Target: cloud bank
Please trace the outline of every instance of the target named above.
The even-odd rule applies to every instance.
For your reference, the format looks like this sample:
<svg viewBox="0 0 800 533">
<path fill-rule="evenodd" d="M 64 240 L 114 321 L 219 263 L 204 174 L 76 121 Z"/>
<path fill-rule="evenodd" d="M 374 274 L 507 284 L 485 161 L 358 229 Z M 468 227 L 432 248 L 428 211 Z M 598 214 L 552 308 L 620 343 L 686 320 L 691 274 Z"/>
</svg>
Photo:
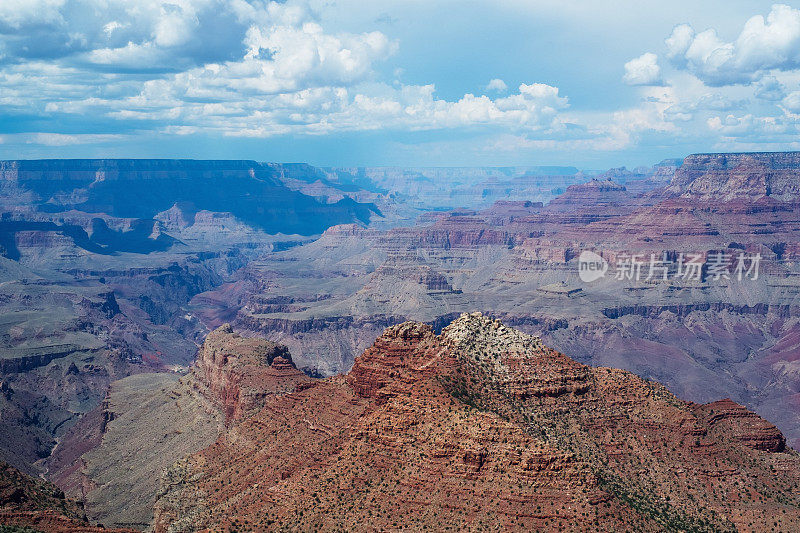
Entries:
<svg viewBox="0 0 800 533">
<path fill-rule="evenodd" d="M 681 146 L 679 154 L 701 145 L 703 150 L 759 146 L 765 149 L 794 146 L 800 102 L 800 10 L 778 4 L 760 14 L 744 16 L 734 32 L 681 22 L 665 29 L 662 47 L 649 50 L 630 49 L 629 60 L 613 64 L 617 84 L 593 87 L 595 93 L 629 94 L 627 104 L 602 106 L 576 99 L 562 88 L 559 74 L 528 68 L 525 54 L 520 54 L 515 71 L 476 71 L 474 84 L 455 89 L 445 84 L 447 73 L 419 71 L 396 60 L 404 44 L 393 35 L 393 27 L 403 22 L 397 10 L 423 9 L 409 5 L 388 6 L 386 16 L 362 18 L 361 22 L 334 26 L 321 14 L 356 8 L 337 6 L 335 10 L 322 0 L 136 0 L 3 0 L 0 4 L 0 135 L 6 155 L 14 147 L 24 154 L 29 146 L 57 148 L 157 139 L 216 139 L 232 143 L 244 140 L 294 138 L 315 139 L 360 133 L 402 140 L 415 133 L 421 139 L 418 154 L 438 145 L 444 154 L 512 154 L 609 152 Z M 583 67 L 566 62 L 559 68 L 582 70 L 604 56 L 603 50 L 589 50 Z M 508 23 L 530 24 L 536 17 L 516 17 Z M 448 68 L 450 58 L 443 55 L 438 64 Z M 589 70 L 581 83 L 594 84 Z"/>
<path fill-rule="evenodd" d="M 399 45 L 380 31 L 353 33 L 326 31 L 306 3 L 233 0 L 188 0 L 127 2 L 120 0 L 9 0 L 0 5 L 0 32 L 3 54 L 0 63 L 0 105 L 7 114 L 27 115 L 32 112 L 68 123 L 70 117 L 92 117 L 99 122 L 118 123 L 132 131 L 155 131 L 172 135 L 217 134 L 228 137 L 268 137 L 290 134 L 320 135 L 346 131 L 396 130 L 413 131 L 489 126 L 506 130 L 528 132 L 559 132 L 565 128 L 559 114 L 570 106 L 557 87 L 539 83 L 520 84 L 516 93 L 496 98 L 468 93 L 457 99 L 438 99 L 434 84 L 412 85 L 380 81 L 374 68 L 394 53 Z M 58 146 L 107 137 L 30 131 L 26 141 Z M 485 89 L 494 93 L 508 92 L 505 82 L 494 78 Z"/>
<path fill-rule="evenodd" d="M 708 29 L 698 33 L 690 24 L 677 25 L 666 42 L 668 57 L 680 68 L 684 68 L 712 87 L 733 84 L 747 84 L 759 79 L 771 70 L 788 71 L 800 69 L 800 10 L 782 4 L 774 5 L 767 16 L 755 15 L 747 21 L 737 38 L 730 42 L 722 40 L 715 29 Z"/>
</svg>

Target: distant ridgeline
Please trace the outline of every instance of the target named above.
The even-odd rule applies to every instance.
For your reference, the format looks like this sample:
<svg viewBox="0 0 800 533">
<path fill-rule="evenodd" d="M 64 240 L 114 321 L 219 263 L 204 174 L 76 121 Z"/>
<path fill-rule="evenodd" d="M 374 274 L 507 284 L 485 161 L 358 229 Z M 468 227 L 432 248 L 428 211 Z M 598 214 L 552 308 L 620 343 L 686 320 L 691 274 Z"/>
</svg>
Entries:
<svg viewBox="0 0 800 533">
<path fill-rule="evenodd" d="M 105 160 L 36 160 L 0 161 L 0 203 L 5 212 L 1 232 L 6 234 L 17 230 L 6 223 L 11 220 L 20 222 L 19 212 L 24 211 L 53 214 L 73 211 L 130 219 L 151 220 L 158 214 L 175 207 L 191 219 L 199 211 L 230 213 L 243 223 L 271 234 L 289 234 L 312 235 L 320 233 L 332 225 L 347 223 L 368 223 L 372 215 L 381 215 L 376 205 L 357 202 L 347 196 L 334 203 L 327 203 L 287 187 L 277 178 L 284 171 L 280 165 L 261 164 L 254 161 L 113 159 Z M 102 227 L 98 227 L 104 239 L 113 244 L 114 238 Z M 152 245 L 159 249 L 171 244 L 163 240 Z M 41 216 L 38 221 L 52 221 L 52 217 Z"/>
<path fill-rule="evenodd" d="M 709 200 L 731 200 L 741 198 L 750 199 L 766 196 L 783 201 L 794 202 L 800 198 L 800 182 L 797 178 L 797 174 L 800 169 L 800 152 L 753 152 L 749 153 L 718 153 L 694 154 L 685 158 L 670 185 L 670 190 L 693 198 Z"/>
</svg>

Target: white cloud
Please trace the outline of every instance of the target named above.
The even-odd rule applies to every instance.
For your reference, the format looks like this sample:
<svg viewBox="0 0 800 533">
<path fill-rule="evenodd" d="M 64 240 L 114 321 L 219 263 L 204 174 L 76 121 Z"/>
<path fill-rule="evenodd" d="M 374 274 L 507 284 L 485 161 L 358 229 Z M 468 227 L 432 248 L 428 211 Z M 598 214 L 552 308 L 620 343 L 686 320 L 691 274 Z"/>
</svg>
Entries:
<svg viewBox="0 0 800 533">
<path fill-rule="evenodd" d="M 112 21 L 103 26 L 103 31 L 109 38 L 115 30 L 125 27 L 122 24 L 116 21 Z"/>
<path fill-rule="evenodd" d="M 744 109 L 750 102 L 746 99 L 733 99 L 718 93 L 707 93 L 691 99 L 685 99 L 667 108 L 665 112 L 669 120 L 686 122 L 692 120 L 695 116 L 702 115 L 706 112 L 713 112 L 728 111 Z"/>
<path fill-rule="evenodd" d="M 774 76 L 766 76 L 755 84 L 756 91 L 755 93 L 756 97 L 764 100 L 773 101 L 781 100 L 786 94 L 784 85 Z"/>
<path fill-rule="evenodd" d="M 226 58 L 242 49 L 242 38 L 247 27 L 256 23 L 237 6 L 246 4 L 256 11 L 267 12 L 294 9 L 287 6 L 276 9 L 270 7 L 272 3 L 256 2 L 250 4 L 242 0 L 138 0 L 134 2 L 123 0 L 3 0 L 0 4 L 0 39 L 5 41 L 10 55 L 19 59 L 41 58 L 79 60 L 81 55 L 96 50 L 125 48 L 129 44 L 144 51 L 154 47 L 168 51 L 160 57 L 164 64 L 150 65 L 150 69 L 165 69 L 198 65 L 211 58 Z"/>
<path fill-rule="evenodd" d="M 71 134 L 49 133 L 37 133 L 26 137 L 26 144 L 36 144 L 48 146 L 65 146 L 83 144 L 90 144 L 113 141 L 117 141 L 123 137 L 122 135 L 112 134 Z"/>
<path fill-rule="evenodd" d="M 0 44 L 11 61 L 0 66 L 0 106 L 6 111 L 80 114 L 91 108 L 94 114 L 115 119 L 178 120 L 193 113 L 198 107 L 224 101 L 225 110 L 211 109 L 224 115 L 263 112 L 271 102 L 265 95 L 297 95 L 287 99 L 308 106 L 308 89 L 344 88 L 369 80 L 375 64 L 391 55 L 397 45 L 380 32 L 330 34 L 320 27 L 306 3 L 233 0 L 143 0 L 133 3 L 122 0 L 68 0 L 30 3 L 2 0 L 0 8 Z M 52 48 L 39 50 L 42 59 L 29 58 L 33 36 L 10 27 L 34 23 L 53 35 L 65 35 L 70 45 L 61 38 L 46 42 Z M 62 17 L 66 12 L 80 12 L 81 17 Z M 231 34 L 221 44 L 218 35 Z M 223 32 L 216 25 L 226 24 Z M 218 55 L 228 59 L 216 61 Z"/>
<path fill-rule="evenodd" d="M 116 69 L 123 68 L 152 68 L 163 64 L 167 59 L 164 52 L 151 42 L 147 42 L 143 44 L 137 44 L 129 41 L 125 46 L 114 48 L 102 48 L 93 50 L 87 53 L 85 57 L 91 64 L 110 66 Z"/>
<path fill-rule="evenodd" d="M 65 4 L 67 0 L 3 0 L 0 4 L 0 28 L 5 27 L 14 29 L 18 29 L 27 25 L 35 23 L 53 23 L 61 20 L 61 15 L 60 10 Z"/>
<path fill-rule="evenodd" d="M 657 62 L 657 54 L 647 52 L 638 57 L 629 61 L 624 65 L 625 73 L 622 80 L 629 85 L 660 85 L 664 83 L 661 77 L 661 70 Z"/>
<path fill-rule="evenodd" d="M 667 55 L 677 67 L 687 69 L 707 84 L 714 86 L 737 84 L 746 84 L 759 79 L 772 70 L 783 71 L 800 69 L 800 10 L 781 4 L 775 4 L 767 16 L 757 15 L 747 21 L 737 38 L 730 42 L 723 41 L 713 28 L 697 33 L 687 24 L 676 26 L 671 35 L 666 41 Z"/>
<path fill-rule="evenodd" d="M 789 110 L 794 113 L 800 113 L 800 91 L 793 91 L 786 96 L 782 101 L 783 106 Z"/>
<path fill-rule="evenodd" d="M 521 85 L 517 94 L 493 100 L 485 96 L 465 95 L 457 100 L 451 101 L 436 98 L 433 85 L 395 87 L 384 84 L 365 85 L 352 88 L 321 87 L 271 94 L 252 95 L 238 93 L 230 95 L 226 102 L 210 104 L 196 103 L 179 98 L 167 83 L 150 83 L 142 93 L 125 101 L 119 110 L 111 112 L 114 118 L 168 120 L 191 128 L 170 128 L 174 133 L 192 133 L 198 128 L 208 131 L 216 131 L 228 136 L 265 137 L 293 132 L 311 134 L 327 133 L 333 131 L 366 131 L 382 129 L 397 129 L 413 131 L 482 126 L 528 131 L 557 131 L 563 127 L 558 114 L 568 107 L 567 99 L 560 96 L 557 88 L 541 84 Z M 114 106 L 115 102 L 92 102 L 90 106 Z M 204 94 L 205 88 L 195 85 L 193 94 Z M 69 109 L 78 113 L 81 105 Z"/>
<path fill-rule="evenodd" d="M 152 34 L 153 40 L 156 45 L 169 48 L 184 44 L 190 40 L 199 25 L 199 21 L 196 14 L 192 12 L 174 4 L 166 4 L 161 6 L 161 15 L 155 26 Z"/>
<path fill-rule="evenodd" d="M 622 150 L 647 141 L 663 146 L 682 139 L 706 141 L 720 139 L 782 141 L 793 131 L 792 122 L 800 111 L 800 96 L 786 93 L 800 86 L 800 72 L 791 73 L 799 49 L 792 39 L 796 10 L 776 5 L 768 17 L 750 19 L 736 40 L 728 43 L 713 30 L 698 33 L 689 25 L 676 26 L 668 40 L 666 58 L 648 52 L 625 63 L 624 83 L 641 86 L 635 93 L 640 99 L 617 110 L 588 110 L 585 102 L 574 111 L 559 87 L 540 83 L 521 84 L 515 89 L 497 77 L 480 89 L 486 94 L 454 93 L 450 83 L 445 98 L 431 82 L 402 83 L 420 76 L 416 67 L 405 74 L 394 39 L 371 26 L 374 17 L 332 30 L 338 19 L 317 14 L 305 0 L 137 0 L 0 0 L 0 113 L 10 117 L 37 117 L 36 121 L 25 119 L 32 132 L 8 135 L 6 141 L 58 147 L 112 141 L 116 138 L 72 133 L 69 124 L 88 121 L 100 125 L 98 131 L 134 132 L 138 135 L 202 135 L 263 138 L 288 134 L 324 135 L 334 132 L 459 130 L 466 137 L 493 139 L 527 150 Z M 734 79 L 757 80 L 753 85 L 724 85 Z M 330 4 L 327 0 L 307 0 L 315 5 Z M 746 127 L 755 132 L 747 138 Z"/>
<path fill-rule="evenodd" d="M 719 116 L 709 118 L 707 122 L 710 129 L 726 137 L 747 139 L 756 137 L 789 140 L 798 133 L 796 121 L 780 116 L 756 116 L 749 113 L 741 116 L 730 114 L 723 117 Z"/>
<path fill-rule="evenodd" d="M 493 91 L 502 93 L 507 91 L 508 87 L 506 83 L 501 79 L 496 78 L 491 80 L 486 87 L 486 91 Z"/>
<path fill-rule="evenodd" d="M 734 40 L 726 41 L 714 28 L 698 32 L 688 24 L 676 25 L 665 42 L 668 62 L 666 70 L 659 69 L 658 56 L 647 53 L 626 63 L 624 81 L 629 84 L 645 86 L 641 104 L 617 113 L 606 129 L 610 139 L 616 139 L 620 146 L 636 144 L 645 136 L 652 139 L 673 137 L 668 141 L 674 144 L 679 137 L 693 143 L 712 144 L 721 149 L 750 149 L 762 142 L 764 149 L 784 149 L 798 144 L 795 138 L 800 120 L 800 90 L 787 95 L 787 87 L 797 87 L 800 82 L 800 10 L 783 5 L 774 5 L 768 15 L 751 17 L 743 26 Z"/>
<path fill-rule="evenodd" d="M 175 0 L 169 4 L 154 0 L 130 3 L 119 0 L 66 0 L 92 7 L 94 19 L 78 23 L 71 21 L 53 23 L 54 31 L 85 30 L 85 42 L 76 50 L 62 49 L 54 58 L 22 61 L 0 66 L 0 108 L 26 113 L 36 110 L 48 116 L 81 117 L 124 123 L 145 121 L 152 128 L 180 136 L 201 132 L 229 136 L 266 137 L 288 133 L 321 134 L 337 131 L 392 129 L 416 131 L 452 128 L 504 128 L 514 131 L 558 133 L 565 128 L 561 114 L 569 108 L 567 98 L 559 94 L 559 88 L 539 83 L 521 84 L 516 93 L 496 98 L 466 94 L 453 100 L 436 97 L 434 85 L 409 85 L 375 82 L 375 65 L 393 54 L 398 45 L 381 32 L 347 33 L 326 31 L 305 3 L 232 0 Z M 228 49 L 230 58 L 223 61 L 201 61 L 205 52 L 192 44 L 207 37 L 203 29 L 225 13 L 241 24 L 238 47 Z M 90 137 L 47 132 L 28 137 L 25 142 L 57 146 L 90 142 Z M 509 91 L 503 80 L 493 79 L 488 87 L 497 92 Z"/>
<path fill-rule="evenodd" d="M 674 28 L 670 36 L 665 41 L 667 48 L 667 57 L 674 62 L 681 64 L 685 64 L 685 55 L 695 37 L 694 29 L 689 24 L 680 24 Z"/>
<path fill-rule="evenodd" d="M 247 51 L 243 61 L 225 64 L 220 71 L 214 73 L 217 78 L 225 77 L 227 71 L 241 81 L 241 75 L 245 73 L 245 83 L 262 92 L 272 92 L 295 89 L 304 84 L 317 85 L 351 83 L 362 79 L 369 73 L 373 63 L 390 55 L 397 45 L 380 32 L 330 35 L 324 32 L 321 26 L 313 22 L 306 22 L 299 26 L 277 26 L 265 27 L 251 26 L 244 41 L 247 46 Z"/>
</svg>

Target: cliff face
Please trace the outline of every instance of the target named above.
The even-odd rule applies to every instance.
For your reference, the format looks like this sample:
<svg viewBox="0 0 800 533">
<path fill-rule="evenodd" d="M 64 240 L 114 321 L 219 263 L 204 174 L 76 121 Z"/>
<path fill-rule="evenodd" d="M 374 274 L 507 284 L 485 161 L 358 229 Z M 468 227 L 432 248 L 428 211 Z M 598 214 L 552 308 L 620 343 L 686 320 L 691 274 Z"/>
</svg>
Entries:
<svg viewBox="0 0 800 533">
<path fill-rule="evenodd" d="M 800 480 L 800 456 L 784 447 L 783 437 L 772 425 L 728 400 L 702 406 L 680 401 L 662 386 L 619 370 L 586 367 L 545 346 L 537 339 L 476 314 L 462 316 L 437 335 L 426 324 L 406 323 L 390 327 L 356 362 L 348 375 L 321 380 L 288 395 L 268 397 L 260 411 L 242 421 L 209 448 L 174 465 L 165 476 L 156 506 L 156 531 L 184 531 L 188 527 L 222 530 L 234 527 L 257 530 L 437 528 L 444 524 L 463 530 L 688 530 L 771 529 L 794 530 L 800 523 L 800 497 L 790 489 Z"/>
<path fill-rule="evenodd" d="M 320 233 L 331 225 L 352 222 L 368 223 L 371 216 L 380 214 L 375 206 L 358 203 L 347 197 L 329 204 L 288 188 L 279 180 L 280 170 L 272 166 L 250 161 L 144 160 L 62 160 L 0 161 L 0 179 L 30 193 L 31 203 L 41 211 L 52 213 L 74 210 L 86 213 L 102 213 L 114 217 L 151 220 L 158 214 L 177 206 L 186 218 L 193 218 L 201 210 L 232 213 L 238 220 L 269 233 L 301 234 L 308 235 Z"/>
<path fill-rule="evenodd" d="M 296 387 L 313 380 L 294 367 L 288 348 L 259 338 L 244 338 L 234 333 L 230 325 L 225 324 L 209 334 L 199 352 L 194 372 L 199 382 L 206 386 L 212 398 L 220 407 L 229 423 L 262 406 L 266 398 L 271 395 L 282 394 L 294 391 Z"/>
<path fill-rule="evenodd" d="M 548 210 L 566 211 L 584 209 L 595 209 L 599 207 L 612 208 L 621 204 L 624 205 L 631 202 L 634 196 L 629 192 L 625 186 L 609 179 L 604 180 L 594 179 L 586 183 L 573 185 L 567 188 L 564 194 L 560 195 L 548 204 Z"/>
<path fill-rule="evenodd" d="M 797 179 L 797 172 L 800 167 L 800 152 L 778 152 L 773 153 L 699 154 L 688 156 L 675 174 L 669 189 L 685 196 L 705 200 L 722 200 L 726 201 L 738 198 L 756 199 L 764 195 L 785 201 L 797 201 L 800 197 L 800 184 Z"/>
<path fill-rule="evenodd" d="M 228 324 L 210 333 L 198 352 L 195 366 L 183 378 L 171 373 L 139 374 L 114 382 L 101 406 L 74 426 L 60 442 L 49 464 L 49 474 L 68 494 L 85 502 L 86 513 L 93 523 L 144 530 L 152 526 L 154 501 L 163 472 L 175 462 L 212 444 L 221 433 L 259 410 L 270 397 L 288 394 L 314 381 L 296 369 L 286 348 L 262 339 L 244 338 L 234 333 Z"/>
<path fill-rule="evenodd" d="M 382 214 L 373 202 L 382 200 L 382 194 L 338 190 L 339 197 L 314 197 L 286 185 L 283 166 L 246 161 L 114 159 L 0 161 L 0 314 L 8 319 L 0 328 L 0 380 L 10 388 L 0 399 L 0 412 L 7 428 L 0 435 L 0 458 L 29 473 L 36 471 L 34 463 L 50 454 L 56 441 L 82 415 L 97 407 L 111 381 L 140 372 L 174 370 L 190 365 L 199 343 L 209 329 L 185 308 L 192 296 L 216 287 L 233 272 L 264 253 L 298 244 L 336 224 L 365 225 Z M 310 167 L 297 170 L 301 174 L 315 171 Z"/>
</svg>

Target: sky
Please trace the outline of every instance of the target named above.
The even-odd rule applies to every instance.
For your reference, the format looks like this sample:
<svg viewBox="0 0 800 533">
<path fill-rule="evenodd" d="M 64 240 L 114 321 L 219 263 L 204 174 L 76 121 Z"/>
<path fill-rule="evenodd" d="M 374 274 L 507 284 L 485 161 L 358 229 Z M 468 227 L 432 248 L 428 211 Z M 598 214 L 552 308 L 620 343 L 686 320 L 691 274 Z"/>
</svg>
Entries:
<svg viewBox="0 0 800 533">
<path fill-rule="evenodd" d="M 433 0 L 287 0 L 0 0 L 0 159 L 114 157 L 236 159 L 309 163 L 322 166 L 485 166 L 572 165 L 585 169 L 646 165 L 696 152 L 800 150 L 800 2 L 721 1 Z"/>
</svg>

